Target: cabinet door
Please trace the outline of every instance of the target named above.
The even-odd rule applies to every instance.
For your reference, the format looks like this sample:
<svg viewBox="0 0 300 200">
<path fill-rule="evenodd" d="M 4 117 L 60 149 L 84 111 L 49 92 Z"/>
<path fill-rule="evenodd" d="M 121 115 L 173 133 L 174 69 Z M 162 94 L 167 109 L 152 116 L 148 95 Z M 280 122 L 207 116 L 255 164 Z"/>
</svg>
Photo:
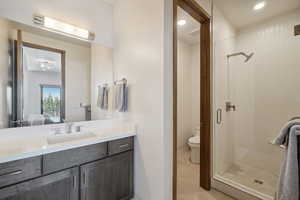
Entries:
<svg viewBox="0 0 300 200">
<path fill-rule="evenodd" d="M 19 185 L 17 185 L 3 189 L 0 190 L 0 200 L 21 200 L 20 189 Z"/>
<path fill-rule="evenodd" d="M 19 184 L 9 187 L 0 190 L 0 200 L 78 200 L 79 195 L 78 190 L 78 175 L 79 173 L 78 168 L 71 169 L 56 173 Z"/>
<path fill-rule="evenodd" d="M 81 167 L 81 200 L 123 200 L 130 199 L 133 194 L 133 151 L 129 151 L 124 153 L 85 165 Z"/>
</svg>

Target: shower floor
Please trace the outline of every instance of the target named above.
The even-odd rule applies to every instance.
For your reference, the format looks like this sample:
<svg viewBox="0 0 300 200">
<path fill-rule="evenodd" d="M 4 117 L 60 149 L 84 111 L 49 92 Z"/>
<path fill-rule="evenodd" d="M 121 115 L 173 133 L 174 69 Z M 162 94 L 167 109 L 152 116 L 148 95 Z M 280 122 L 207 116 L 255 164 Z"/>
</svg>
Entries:
<svg viewBox="0 0 300 200">
<path fill-rule="evenodd" d="M 232 181 L 245 186 L 249 188 L 253 189 L 259 192 L 273 197 L 274 196 L 277 184 L 277 179 L 278 177 L 271 173 L 265 170 L 240 163 L 232 165 L 227 171 L 221 175 L 221 176 Z"/>
</svg>

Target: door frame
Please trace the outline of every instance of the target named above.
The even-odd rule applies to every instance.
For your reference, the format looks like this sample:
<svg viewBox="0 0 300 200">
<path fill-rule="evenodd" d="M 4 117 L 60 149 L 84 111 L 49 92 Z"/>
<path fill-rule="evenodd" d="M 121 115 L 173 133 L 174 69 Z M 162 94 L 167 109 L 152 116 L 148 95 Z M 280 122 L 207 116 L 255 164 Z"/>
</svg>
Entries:
<svg viewBox="0 0 300 200">
<path fill-rule="evenodd" d="M 211 190 L 211 158 L 212 130 L 212 126 L 211 122 L 212 112 L 211 83 L 212 79 L 211 72 L 211 17 L 195 0 L 173 0 L 173 200 L 177 200 L 177 93 L 178 95 L 177 88 L 177 8 L 179 7 L 183 9 L 201 24 L 200 33 L 200 82 L 200 128 L 201 135 L 200 138 L 200 178 L 200 186 L 207 190 Z"/>
</svg>

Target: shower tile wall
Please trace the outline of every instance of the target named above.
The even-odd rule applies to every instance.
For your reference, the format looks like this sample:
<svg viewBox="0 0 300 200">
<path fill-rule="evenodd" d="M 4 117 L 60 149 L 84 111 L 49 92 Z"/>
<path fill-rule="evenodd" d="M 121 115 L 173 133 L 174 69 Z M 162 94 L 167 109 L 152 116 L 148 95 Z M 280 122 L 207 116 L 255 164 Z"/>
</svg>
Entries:
<svg viewBox="0 0 300 200">
<path fill-rule="evenodd" d="M 198 44 L 193 45 L 185 42 L 181 40 L 178 40 L 178 86 L 177 84 L 178 92 L 178 121 L 177 125 L 178 133 L 178 141 L 177 148 L 183 147 L 187 145 L 188 138 L 192 136 L 194 127 L 198 125 L 200 120 L 200 57 L 200 45 Z"/>
<path fill-rule="evenodd" d="M 235 51 L 246 51 L 255 53 L 254 57 L 248 62 L 244 63 L 242 58 L 235 58 L 230 61 L 231 65 L 230 75 L 231 91 L 233 101 L 237 106 L 238 111 L 232 114 L 232 125 L 236 147 L 235 149 L 236 161 L 241 161 L 246 162 L 258 168 L 268 169 L 270 172 L 278 175 L 280 164 L 282 157 L 282 152 L 278 147 L 267 144 L 279 133 L 281 126 L 294 116 L 299 116 L 300 100 L 299 90 L 300 88 L 300 59 L 299 55 L 300 45 L 300 37 L 293 36 L 293 29 L 295 25 L 300 23 L 300 9 L 293 12 L 274 18 L 270 21 L 241 30 L 237 37 Z"/>
</svg>

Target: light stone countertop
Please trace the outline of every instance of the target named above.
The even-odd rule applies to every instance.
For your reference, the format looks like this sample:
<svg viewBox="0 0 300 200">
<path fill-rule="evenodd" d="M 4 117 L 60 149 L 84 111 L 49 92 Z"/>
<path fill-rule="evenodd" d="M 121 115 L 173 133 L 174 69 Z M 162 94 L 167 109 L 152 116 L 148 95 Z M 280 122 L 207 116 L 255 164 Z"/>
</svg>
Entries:
<svg viewBox="0 0 300 200">
<path fill-rule="evenodd" d="M 48 136 L 54 135 L 52 128 L 58 126 L 63 127 L 65 124 L 34 127 L 19 128 L 7 129 L 0 130 L 0 163 L 3 163 L 31 157 L 38 156 L 50 153 L 71 149 L 114 140 L 134 136 L 136 136 L 136 127 L 134 123 L 125 122 L 114 120 L 100 120 L 96 121 L 84 122 L 75 123 L 75 125 L 83 125 L 84 127 L 83 131 L 94 133 L 95 137 L 93 137 L 55 144 L 48 144 L 47 139 Z"/>
</svg>

